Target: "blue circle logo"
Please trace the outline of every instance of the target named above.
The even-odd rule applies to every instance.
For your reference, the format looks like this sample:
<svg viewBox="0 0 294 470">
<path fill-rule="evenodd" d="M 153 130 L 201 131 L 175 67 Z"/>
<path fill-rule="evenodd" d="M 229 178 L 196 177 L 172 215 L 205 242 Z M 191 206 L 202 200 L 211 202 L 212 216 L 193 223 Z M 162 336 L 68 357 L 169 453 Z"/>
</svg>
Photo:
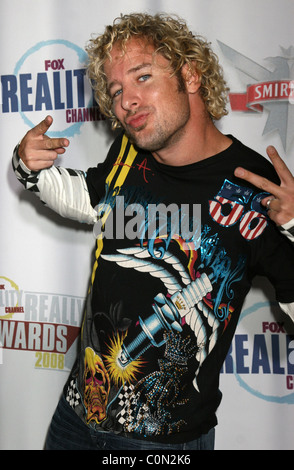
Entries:
<svg viewBox="0 0 294 470">
<path fill-rule="evenodd" d="M 59 39 L 39 42 L 28 50 L 18 61 L 15 66 L 14 72 L 15 76 L 32 77 L 32 73 L 28 73 L 22 74 L 22 70 L 25 66 L 36 67 L 35 62 L 39 64 L 41 56 L 43 71 L 37 73 L 33 78 L 36 82 L 35 88 L 34 93 L 41 95 L 44 108 L 44 93 L 51 94 L 56 93 L 55 86 L 57 82 L 59 87 L 58 92 L 63 94 L 68 97 L 70 93 L 76 97 L 78 95 L 80 100 L 84 99 L 86 96 L 82 73 L 85 69 L 87 60 L 87 54 L 82 48 L 66 40 Z M 48 137 L 72 137 L 79 132 L 84 120 L 75 119 L 70 122 L 67 119 L 68 126 L 61 130 L 49 131 Z M 33 122 L 28 113 L 21 108 L 19 112 L 25 124 L 32 128 L 38 123 Z M 52 109 L 48 108 L 44 112 L 39 104 L 38 111 L 42 111 L 42 120 L 47 114 L 51 114 L 51 110 L 55 113 L 56 109 L 52 105 Z M 65 69 L 66 65 L 65 62 L 70 62 L 76 70 Z M 27 83 L 25 91 L 32 93 L 32 90 Z M 88 107 L 92 101 L 92 94 L 89 93 Z M 54 87 L 46 76 L 48 76 L 53 83 L 52 75 L 54 78 Z M 62 74 L 63 83 L 60 83 Z M 65 109 L 66 104 L 62 103 Z M 36 112 L 36 108 L 31 110 Z M 63 113 L 67 113 L 66 108 Z M 72 103 L 73 98 L 69 99 Z M 57 58 L 61 56 L 63 59 Z M 34 59 L 34 54 L 37 59 Z"/>
<path fill-rule="evenodd" d="M 276 309 L 278 314 L 280 310 L 276 302 L 265 301 L 256 303 L 244 310 L 241 316 L 239 325 L 243 325 L 251 314 L 256 315 L 257 327 L 253 327 L 257 334 L 250 334 L 247 343 L 246 334 L 241 336 L 239 326 L 235 336 L 235 351 L 236 357 L 238 348 L 236 344 L 239 335 L 245 343 L 245 345 L 241 352 L 240 356 L 247 357 L 249 367 L 244 367 L 244 361 L 240 372 L 237 365 L 237 357 L 233 362 L 234 374 L 240 386 L 253 395 L 268 402 L 284 404 L 294 404 L 294 392 L 288 393 L 283 392 L 285 389 L 294 390 L 294 359 L 293 355 L 294 345 L 293 336 L 287 334 L 282 322 L 277 321 L 271 317 L 269 321 L 260 321 L 260 318 L 266 319 L 270 314 L 270 310 Z M 274 380 L 276 388 L 280 390 L 277 394 L 268 394 L 263 391 L 267 388 L 272 389 L 272 384 Z M 250 325 L 252 325 L 252 318 L 250 318 Z M 250 330 L 247 327 L 245 331 Z"/>
</svg>

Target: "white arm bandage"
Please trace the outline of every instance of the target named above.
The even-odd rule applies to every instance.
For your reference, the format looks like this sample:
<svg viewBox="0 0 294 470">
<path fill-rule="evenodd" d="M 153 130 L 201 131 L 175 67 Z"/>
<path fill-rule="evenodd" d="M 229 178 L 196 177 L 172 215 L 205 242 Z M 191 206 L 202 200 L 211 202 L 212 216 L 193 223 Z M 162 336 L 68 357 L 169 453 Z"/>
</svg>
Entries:
<svg viewBox="0 0 294 470">
<path fill-rule="evenodd" d="M 97 214 L 91 205 L 90 199 L 85 178 L 85 174 L 81 171 L 52 166 L 51 168 L 45 169 L 38 172 L 33 172 L 27 168 L 18 155 L 18 147 L 16 147 L 13 154 L 12 164 L 16 176 L 25 188 L 35 193 L 45 205 L 49 207 L 63 217 L 69 218 L 83 223 L 94 224 L 97 220 Z"/>
</svg>

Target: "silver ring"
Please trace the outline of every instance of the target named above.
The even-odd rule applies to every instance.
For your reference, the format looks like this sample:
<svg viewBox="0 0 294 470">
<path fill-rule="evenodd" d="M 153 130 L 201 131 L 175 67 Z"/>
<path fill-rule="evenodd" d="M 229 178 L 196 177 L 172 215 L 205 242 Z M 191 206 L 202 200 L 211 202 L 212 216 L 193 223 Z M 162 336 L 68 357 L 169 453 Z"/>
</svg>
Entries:
<svg viewBox="0 0 294 470">
<path fill-rule="evenodd" d="M 270 210 L 270 203 L 276 198 L 274 197 L 273 197 L 267 201 L 266 205 L 267 207 L 266 206 L 267 210 Z"/>
</svg>

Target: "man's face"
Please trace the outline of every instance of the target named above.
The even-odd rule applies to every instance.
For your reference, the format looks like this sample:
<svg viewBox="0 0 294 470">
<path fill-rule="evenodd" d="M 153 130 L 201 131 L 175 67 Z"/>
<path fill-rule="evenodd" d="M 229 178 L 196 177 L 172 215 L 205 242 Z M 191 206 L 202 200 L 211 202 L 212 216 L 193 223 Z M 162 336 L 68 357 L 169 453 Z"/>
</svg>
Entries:
<svg viewBox="0 0 294 470">
<path fill-rule="evenodd" d="M 190 109 L 188 95 L 185 89 L 180 91 L 179 81 L 176 76 L 171 77 L 171 71 L 168 60 L 159 54 L 155 54 L 153 46 L 138 39 L 130 39 L 127 44 L 127 51 L 123 54 L 119 45 L 115 45 L 111 53 L 112 61 L 106 61 L 104 68 L 107 78 L 109 92 L 113 102 L 113 111 L 131 140 L 141 148 L 153 151 L 157 151 L 178 143 L 183 133 L 190 116 Z"/>
</svg>

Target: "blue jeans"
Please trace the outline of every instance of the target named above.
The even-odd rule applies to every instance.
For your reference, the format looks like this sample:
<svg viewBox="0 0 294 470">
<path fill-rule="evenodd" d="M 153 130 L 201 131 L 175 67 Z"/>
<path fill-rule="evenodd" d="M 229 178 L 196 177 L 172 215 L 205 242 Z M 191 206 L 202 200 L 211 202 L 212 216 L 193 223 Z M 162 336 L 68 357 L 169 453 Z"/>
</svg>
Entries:
<svg viewBox="0 0 294 470">
<path fill-rule="evenodd" d="M 206 434 L 195 440 L 180 444 L 175 444 L 159 443 L 123 437 L 112 433 L 96 431 L 86 426 L 71 408 L 64 398 L 62 397 L 55 411 L 48 433 L 45 446 L 45 450 L 137 450 L 214 450 L 214 441 L 215 433 L 213 428 Z"/>
</svg>

